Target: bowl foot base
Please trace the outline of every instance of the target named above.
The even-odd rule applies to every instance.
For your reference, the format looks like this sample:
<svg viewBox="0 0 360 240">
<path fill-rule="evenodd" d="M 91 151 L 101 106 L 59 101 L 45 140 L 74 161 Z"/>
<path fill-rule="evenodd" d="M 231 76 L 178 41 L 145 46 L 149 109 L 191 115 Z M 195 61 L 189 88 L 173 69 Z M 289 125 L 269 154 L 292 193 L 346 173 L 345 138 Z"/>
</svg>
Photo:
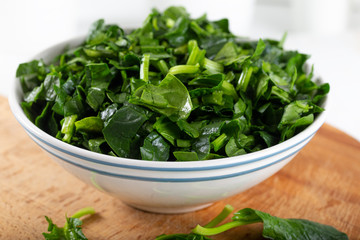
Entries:
<svg viewBox="0 0 360 240">
<path fill-rule="evenodd" d="M 163 207 L 147 206 L 138 204 L 134 204 L 126 203 L 128 205 L 132 207 L 143 211 L 155 213 L 168 214 L 178 214 L 196 211 L 210 206 L 214 203 L 210 203 L 199 205 L 194 206 L 176 207 Z"/>
</svg>

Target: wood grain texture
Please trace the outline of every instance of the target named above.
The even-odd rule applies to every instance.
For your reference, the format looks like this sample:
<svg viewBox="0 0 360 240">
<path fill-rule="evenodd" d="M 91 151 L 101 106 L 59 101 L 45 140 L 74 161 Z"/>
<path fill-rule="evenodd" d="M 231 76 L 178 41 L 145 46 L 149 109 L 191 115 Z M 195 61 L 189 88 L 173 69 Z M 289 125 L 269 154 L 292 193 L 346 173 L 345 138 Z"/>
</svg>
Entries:
<svg viewBox="0 0 360 240">
<path fill-rule="evenodd" d="M 360 239 L 360 143 L 337 129 L 325 124 L 310 142 L 291 162 L 275 175 L 250 190 L 216 203 L 206 209 L 191 213 L 176 215 L 166 215 L 143 212 L 129 207 L 118 200 L 86 185 L 60 167 L 28 137 L 12 115 L 5 98 L 0 98 L 0 239 L 42 239 L 41 233 L 48 230 L 44 215 L 51 217 L 55 223 L 63 224 L 65 213 L 71 214 L 82 207 L 93 206 L 98 214 L 84 220 L 84 232 L 89 239 L 152 239 L 163 233 L 187 232 L 197 224 L 204 224 L 217 214 L 228 203 L 238 210 L 247 207 L 258 209 L 280 217 L 291 218 L 303 218 L 331 225 L 348 234 L 350 239 Z M 213 239 L 261 239 L 262 224 L 255 224 L 250 226 L 234 229 Z"/>
</svg>

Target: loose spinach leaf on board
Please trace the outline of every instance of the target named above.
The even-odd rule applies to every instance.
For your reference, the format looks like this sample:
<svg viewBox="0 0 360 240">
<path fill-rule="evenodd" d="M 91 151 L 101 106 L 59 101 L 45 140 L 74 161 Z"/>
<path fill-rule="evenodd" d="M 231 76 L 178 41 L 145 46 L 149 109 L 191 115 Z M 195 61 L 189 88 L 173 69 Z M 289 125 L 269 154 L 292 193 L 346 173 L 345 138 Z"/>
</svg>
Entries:
<svg viewBox="0 0 360 240">
<path fill-rule="evenodd" d="M 341 232 L 330 226 L 307 220 L 303 219 L 284 219 L 277 217 L 271 215 L 260 211 L 248 208 L 245 208 L 235 213 L 232 219 L 235 222 L 252 221 L 263 222 L 263 237 L 271 239 L 298 240 L 302 239 L 307 240 L 322 239 L 335 240 L 348 239 L 347 235 Z"/>
<path fill-rule="evenodd" d="M 167 240 L 188 239 L 210 239 L 209 236 L 220 234 L 233 228 L 255 223 L 263 223 L 263 230 L 262 234 L 265 239 L 287 240 L 348 240 L 348 236 L 344 233 L 337 230 L 334 227 L 303 219 L 285 219 L 273 216 L 267 213 L 249 208 L 243 209 L 235 213 L 230 222 L 220 224 L 233 210 L 232 206 L 228 205 L 225 206 L 223 211 L 210 222 L 203 226 L 198 225 L 188 234 L 168 234 L 170 235 L 163 234 L 157 237 L 156 240 L 162 240 L 169 239 Z"/>
<path fill-rule="evenodd" d="M 86 208 L 81 209 L 70 217 L 66 217 L 66 222 L 64 226 L 65 227 L 59 227 L 55 224 L 53 222 L 49 217 L 45 216 L 46 219 L 48 223 L 48 232 L 44 232 L 43 235 L 46 240 L 87 240 L 87 239 L 83 233 L 81 228 L 82 224 L 80 217 L 82 217 L 86 215 L 91 215 L 95 213 L 94 209 L 90 207 Z"/>
<path fill-rule="evenodd" d="M 330 89 L 327 83 L 320 84 L 314 77 L 314 67 L 308 68 L 309 55 L 283 48 L 285 37 L 280 41 L 268 39 L 251 40 L 236 36 L 229 31 L 228 19 L 214 21 L 207 19 L 206 15 L 193 20 L 184 7 L 170 7 L 163 12 L 154 9 L 145 20 L 142 27 L 126 32 L 118 25 L 105 23 L 103 19 L 94 22 L 84 42 L 75 48 L 66 50 L 52 61 L 46 63 L 40 59 L 20 64 L 15 74 L 20 82 L 24 95 L 21 105 L 27 117 L 40 128 L 55 137 L 73 145 L 101 153 L 146 160 L 171 161 L 204 160 L 223 157 L 231 157 L 253 152 L 273 146 L 294 136 L 311 124 L 320 112 L 324 111 L 321 105 Z"/>
</svg>

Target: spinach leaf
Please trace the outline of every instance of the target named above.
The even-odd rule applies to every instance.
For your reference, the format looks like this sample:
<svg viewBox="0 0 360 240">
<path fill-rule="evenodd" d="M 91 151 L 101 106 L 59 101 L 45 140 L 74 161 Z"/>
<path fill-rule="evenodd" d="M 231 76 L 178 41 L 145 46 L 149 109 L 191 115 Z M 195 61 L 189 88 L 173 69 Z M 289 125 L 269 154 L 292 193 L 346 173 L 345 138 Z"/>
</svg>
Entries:
<svg viewBox="0 0 360 240">
<path fill-rule="evenodd" d="M 89 87 L 88 93 L 86 97 L 86 101 L 91 108 L 95 111 L 98 111 L 102 104 L 105 99 L 105 91 L 98 88 L 92 87 L 90 89 Z"/>
<path fill-rule="evenodd" d="M 234 209 L 228 204 L 220 214 L 219 214 L 211 221 L 203 227 L 198 225 L 188 234 L 174 234 L 166 235 L 164 234 L 157 237 L 156 240 L 167 239 L 202 239 L 201 236 L 205 239 L 210 239 L 206 236 L 216 235 L 229 230 L 233 228 L 245 225 L 263 222 L 263 229 L 262 236 L 267 239 L 292 240 L 312 240 L 316 239 L 327 240 L 340 240 L 342 239 L 347 240 L 348 236 L 344 233 L 339 231 L 331 226 L 303 219 L 285 219 L 273 216 L 267 213 L 249 208 L 243 209 L 233 214 L 232 221 L 222 224 L 220 224 Z"/>
<path fill-rule="evenodd" d="M 41 73 L 45 74 L 46 72 L 42 71 L 45 69 L 42 69 L 42 61 L 36 60 L 32 60 L 32 61 L 25 63 L 20 64 L 17 69 L 16 73 L 16 77 L 19 77 L 32 75 L 36 76 L 36 74 Z"/>
<path fill-rule="evenodd" d="M 102 153 L 103 153 L 102 146 L 103 145 L 107 142 L 106 141 L 104 138 L 97 138 L 95 139 L 90 139 L 88 142 L 88 146 L 90 150 L 95 152 Z"/>
<path fill-rule="evenodd" d="M 25 63 L 21 63 L 18 67 L 16 73 L 16 77 L 20 79 L 21 87 L 24 92 L 28 92 L 40 84 L 45 77 L 49 70 L 42 60 L 32 60 L 32 61 Z"/>
<path fill-rule="evenodd" d="M 146 137 L 144 141 L 144 145 L 140 148 L 141 155 L 143 160 L 160 161 L 167 161 L 169 157 L 169 154 L 170 146 L 157 132 L 153 131 Z"/>
<path fill-rule="evenodd" d="M 193 143 L 193 150 L 196 152 L 199 159 L 202 160 L 206 159 L 209 155 L 211 150 L 210 137 L 210 135 L 204 135 L 203 133 L 203 135 L 196 139 Z"/>
<path fill-rule="evenodd" d="M 248 208 L 246 208 L 235 213 L 232 219 L 235 222 L 264 222 L 263 237 L 271 239 L 283 239 L 290 240 L 295 239 L 306 239 L 310 240 L 317 239 L 338 239 L 336 240 L 344 239 L 348 239 L 347 235 L 341 232 L 330 226 L 307 220 L 301 219 L 284 219 L 269 215 L 270 214 Z"/>
<path fill-rule="evenodd" d="M 54 115 L 55 115 L 51 110 L 51 104 L 49 101 L 44 108 L 41 114 L 36 117 L 35 121 L 35 125 L 42 129 L 43 129 L 51 135 L 55 137 L 58 131 L 58 127 L 57 122 Z"/>
<path fill-rule="evenodd" d="M 225 149 L 226 155 L 230 157 L 235 156 L 241 155 L 246 153 L 246 151 L 242 148 L 239 147 L 237 143 L 236 145 L 236 141 L 234 137 L 232 137 L 228 142 L 225 147 Z"/>
<path fill-rule="evenodd" d="M 55 224 L 53 222 L 49 217 L 45 216 L 46 220 L 48 223 L 48 232 L 44 232 L 43 235 L 46 240 L 87 240 L 87 239 L 83 233 L 81 228 L 82 224 L 82 222 L 79 218 L 87 215 L 91 215 L 95 213 L 94 209 L 89 207 L 90 208 L 85 208 L 81 209 L 70 217 L 66 217 L 66 222 L 64 226 L 65 227 L 59 227 Z"/>
<path fill-rule="evenodd" d="M 186 121 L 182 119 L 176 122 L 179 128 L 186 133 L 191 137 L 194 138 L 198 138 L 200 134 L 197 128 L 194 127 Z"/>
<path fill-rule="evenodd" d="M 196 152 L 182 151 L 174 151 L 173 154 L 175 158 L 179 161 L 195 161 L 199 160 L 199 158 Z"/>
<path fill-rule="evenodd" d="M 114 103 L 108 106 L 102 111 L 101 111 L 99 115 L 101 119 L 104 123 L 104 126 L 106 126 L 108 122 L 117 110 L 118 108 L 118 104 L 116 103 Z"/>
<path fill-rule="evenodd" d="M 107 89 L 113 76 L 112 75 L 108 66 L 106 63 L 91 63 L 93 64 L 88 64 L 85 69 L 88 83 L 89 82 L 90 87 L 101 89 L 102 90 Z"/>
<path fill-rule="evenodd" d="M 52 73 L 48 74 L 44 80 L 44 97 L 46 101 L 51 102 L 55 100 L 56 95 L 55 86 L 57 86 L 57 88 L 60 84 L 60 76 L 56 74 L 50 74 Z"/>
<path fill-rule="evenodd" d="M 129 157 L 135 156 L 139 153 L 133 150 L 135 149 L 131 147 L 136 144 L 136 136 L 137 132 L 144 122 L 148 119 L 146 115 L 129 106 L 123 106 L 112 116 L 107 125 L 102 131 L 107 142 L 112 149 L 118 156 L 123 157 Z"/>
<path fill-rule="evenodd" d="M 76 121 L 78 117 L 75 113 L 74 115 L 71 115 L 64 118 L 62 123 L 61 134 L 63 134 L 62 140 L 65 142 L 71 143 L 70 142 L 73 136 L 75 129 L 75 121 Z"/>
<path fill-rule="evenodd" d="M 29 103 L 30 102 L 37 102 L 39 99 L 42 100 L 44 99 L 44 85 L 42 82 L 40 85 L 34 88 L 29 92 L 26 93 L 24 97 L 24 101 Z"/>
<path fill-rule="evenodd" d="M 182 84 L 180 80 L 173 75 L 169 73 L 161 82 L 158 87 L 152 84 L 148 84 L 143 86 L 136 90 L 129 102 L 134 104 L 143 105 L 166 116 L 175 121 L 182 119 L 186 119 L 189 115 L 192 109 L 192 104 L 190 96 L 186 87 Z"/>
<path fill-rule="evenodd" d="M 94 133 L 101 133 L 103 126 L 104 125 L 102 120 L 98 117 L 87 117 L 75 122 L 74 124 L 75 124 L 76 131 L 80 131 Z"/>
<path fill-rule="evenodd" d="M 76 115 L 80 115 L 82 116 L 86 110 L 85 100 L 83 96 L 83 91 L 84 91 L 81 87 L 77 87 L 76 91 L 72 97 L 66 99 L 66 101 L 63 108 L 64 116 Z"/>
<path fill-rule="evenodd" d="M 154 123 L 153 128 L 155 129 L 166 139 L 174 146 L 176 146 L 176 139 L 180 139 L 181 137 L 181 131 L 179 127 L 173 122 L 168 119 L 169 118 L 163 117 L 161 117 Z"/>
</svg>

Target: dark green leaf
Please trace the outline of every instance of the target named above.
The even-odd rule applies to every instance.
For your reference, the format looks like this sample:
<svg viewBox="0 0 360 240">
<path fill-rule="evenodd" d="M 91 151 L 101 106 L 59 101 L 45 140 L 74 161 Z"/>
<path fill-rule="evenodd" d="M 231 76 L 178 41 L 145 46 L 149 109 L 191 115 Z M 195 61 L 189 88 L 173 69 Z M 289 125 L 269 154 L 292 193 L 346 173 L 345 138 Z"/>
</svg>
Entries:
<svg viewBox="0 0 360 240">
<path fill-rule="evenodd" d="M 131 157 L 137 154 L 131 147 L 134 143 L 134 139 L 138 130 L 141 126 L 147 119 L 146 115 L 137 111 L 133 108 L 126 106 L 124 106 L 117 111 L 112 117 L 105 128 L 103 129 L 103 133 L 106 140 L 109 145 L 116 154 L 122 157 Z"/>
<path fill-rule="evenodd" d="M 144 145 L 140 148 L 141 155 L 143 160 L 160 161 L 167 161 L 169 157 L 169 154 L 170 146 L 157 132 L 153 131 L 146 137 L 144 141 Z"/>
<path fill-rule="evenodd" d="M 119 104 L 115 103 L 108 106 L 108 107 L 101 112 L 100 113 L 100 117 L 102 121 L 103 121 L 105 126 L 107 125 L 108 120 L 112 119 L 111 118 L 117 110 L 118 109 L 118 105 Z"/>
<path fill-rule="evenodd" d="M 197 138 L 199 137 L 199 133 L 198 129 L 195 128 L 185 120 L 182 119 L 176 122 L 179 128 L 186 133 L 191 137 L 193 138 Z"/>
<path fill-rule="evenodd" d="M 86 101 L 89 105 L 94 111 L 98 111 L 98 110 L 102 104 L 105 98 L 105 91 L 101 89 L 93 87 L 91 87 L 90 89 L 89 87 L 88 93 L 86 97 Z"/>
<path fill-rule="evenodd" d="M 46 220 L 48 223 L 48 233 L 43 233 L 44 238 L 47 240 L 88 240 L 85 236 L 82 231 L 82 222 L 79 218 L 86 215 L 90 215 L 95 213 L 94 209 L 90 208 L 84 208 L 73 214 L 71 218 L 66 217 L 66 222 L 64 226 L 65 227 L 59 227 L 55 224 L 53 222 L 49 217 L 45 216 Z"/>
<path fill-rule="evenodd" d="M 257 222 L 261 221 L 264 223 L 263 236 L 270 239 L 297 240 L 314 240 L 318 239 L 325 240 L 335 240 L 348 239 L 348 237 L 343 233 L 330 226 L 307 220 L 301 219 L 282 219 L 260 211 L 247 208 L 240 211 L 234 214 L 233 221 L 248 222 Z"/>
<path fill-rule="evenodd" d="M 209 155 L 211 150 L 210 137 L 210 135 L 202 135 L 193 142 L 193 149 L 197 154 L 198 158 L 201 160 L 207 159 Z"/>
<path fill-rule="evenodd" d="M 112 75 L 108 66 L 106 63 L 94 63 L 92 64 L 88 64 L 86 67 L 86 75 L 90 84 L 91 87 L 100 89 L 104 90 L 107 89 L 113 76 Z"/>
<path fill-rule="evenodd" d="M 59 87 L 60 83 L 60 80 L 58 75 L 56 74 L 48 74 L 44 80 L 44 96 L 45 100 L 50 102 L 55 100 L 56 95 L 55 86 L 58 87 Z"/>
<path fill-rule="evenodd" d="M 157 130 L 160 134 L 174 146 L 175 146 L 176 139 L 179 139 L 181 136 L 181 131 L 179 127 L 173 122 L 169 120 L 170 119 L 164 117 L 160 117 L 155 123 L 153 126 L 153 128 Z"/>
<path fill-rule="evenodd" d="M 330 226 L 307 220 L 301 219 L 285 219 L 272 216 L 270 214 L 249 208 L 245 208 L 235 213 L 231 221 L 218 226 L 214 225 L 205 225 L 204 227 L 197 225 L 192 231 L 193 234 L 204 236 L 209 236 L 218 234 L 239 226 L 255 223 L 263 222 L 263 237 L 268 239 L 289 240 L 343 240 L 341 239 L 347 240 L 348 236 L 344 233 L 341 232 Z M 216 220 L 216 216 L 214 220 Z"/>
<path fill-rule="evenodd" d="M 280 127 L 284 125 L 294 124 L 299 118 L 311 110 L 312 108 L 313 107 L 308 104 L 308 101 L 304 100 L 299 100 L 291 103 L 286 106 L 285 109 L 284 113 L 280 122 Z"/>
<path fill-rule="evenodd" d="M 38 99 L 43 100 L 44 98 L 45 93 L 44 92 L 44 87 L 43 83 L 39 86 L 35 87 L 32 91 L 25 94 L 24 98 L 25 102 L 36 102 Z"/>
<path fill-rule="evenodd" d="M 58 130 L 58 125 L 56 120 L 54 116 L 54 114 L 51 110 L 51 104 L 52 103 L 48 102 L 40 115 L 37 116 L 35 120 L 35 125 L 41 129 L 43 129 L 51 135 L 55 137 L 59 129 Z"/>
<path fill-rule="evenodd" d="M 187 89 L 179 79 L 169 73 L 161 82 L 159 86 L 157 86 L 150 84 L 145 85 L 136 90 L 130 102 L 136 104 L 143 105 L 168 117 L 175 121 L 181 119 L 186 119 L 189 115 L 192 109 L 192 104 L 189 93 Z"/>
<path fill-rule="evenodd" d="M 105 142 L 106 144 L 106 140 L 103 138 L 97 138 L 95 139 L 90 139 L 88 143 L 89 149 L 94 152 L 103 153 L 101 147 Z"/>
<path fill-rule="evenodd" d="M 239 148 L 234 137 L 231 137 L 227 144 L 226 143 L 225 150 L 226 153 L 229 157 L 241 155 L 246 153 L 246 152 L 243 148 Z"/>
<path fill-rule="evenodd" d="M 80 87 L 78 87 L 75 94 L 69 99 L 67 99 L 64 105 L 64 116 L 68 116 L 76 114 L 77 115 L 81 115 L 84 113 L 85 109 L 85 100 L 83 99 L 82 88 Z"/>
</svg>

